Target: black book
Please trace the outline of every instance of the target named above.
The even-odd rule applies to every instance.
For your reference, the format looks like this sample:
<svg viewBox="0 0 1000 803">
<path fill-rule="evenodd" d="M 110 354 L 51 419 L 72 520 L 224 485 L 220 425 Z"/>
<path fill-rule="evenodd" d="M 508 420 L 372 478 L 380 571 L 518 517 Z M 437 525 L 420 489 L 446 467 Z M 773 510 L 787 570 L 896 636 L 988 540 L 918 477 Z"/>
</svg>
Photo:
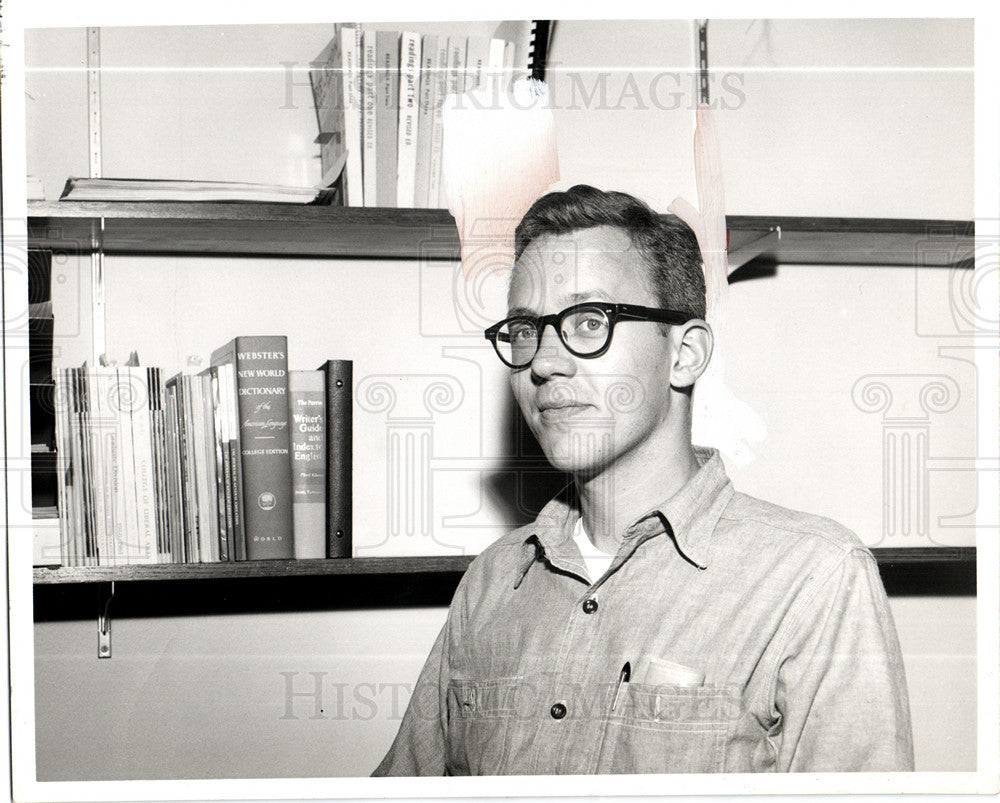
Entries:
<svg viewBox="0 0 1000 803">
<path fill-rule="evenodd" d="M 327 558 L 350 558 L 352 554 L 352 433 L 353 401 L 353 363 L 349 360 L 329 360 L 319 368 L 325 372 L 326 382 L 327 424 L 326 432 L 327 438 Z"/>
</svg>

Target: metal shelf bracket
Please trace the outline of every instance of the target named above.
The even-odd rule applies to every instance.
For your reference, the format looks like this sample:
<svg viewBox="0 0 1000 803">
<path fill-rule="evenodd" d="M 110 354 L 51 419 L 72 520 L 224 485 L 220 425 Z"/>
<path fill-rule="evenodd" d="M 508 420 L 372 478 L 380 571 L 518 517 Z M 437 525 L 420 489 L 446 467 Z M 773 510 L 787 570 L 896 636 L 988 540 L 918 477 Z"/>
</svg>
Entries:
<svg viewBox="0 0 1000 803">
<path fill-rule="evenodd" d="M 98 659 L 108 659 L 112 657 L 110 608 L 115 592 L 114 581 L 107 583 L 99 583 L 97 587 L 98 599 Z"/>
</svg>

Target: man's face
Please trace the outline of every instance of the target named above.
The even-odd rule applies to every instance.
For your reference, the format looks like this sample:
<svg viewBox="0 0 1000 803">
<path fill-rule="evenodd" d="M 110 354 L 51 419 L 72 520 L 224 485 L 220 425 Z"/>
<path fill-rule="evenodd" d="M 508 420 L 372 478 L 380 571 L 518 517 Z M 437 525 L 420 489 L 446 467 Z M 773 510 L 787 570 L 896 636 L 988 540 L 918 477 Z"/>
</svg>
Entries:
<svg viewBox="0 0 1000 803">
<path fill-rule="evenodd" d="M 538 351 L 530 366 L 511 371 L 511 386 L 525 418 L 553 467 L 578 475 L 593 476 L 613 464 L 654 465 L 668 432 L 667 417 L 670 406 L 671 345 L 656 323 L 626 321 L 615 326 L 610 349 L 600 357 L 590 359 L 574 356 L 564 346 L 552 325 L 543 330 Z M 540 315 L 558 313 L 570 305 L 595 300 L 660 307 L 646 280 L 644 262 L 623 231 L 610 227 L 598 227 L 561 235 L 545 235 L 532 242 L 515 264 L 508 299 L 509 314 Z"/>
</svg>

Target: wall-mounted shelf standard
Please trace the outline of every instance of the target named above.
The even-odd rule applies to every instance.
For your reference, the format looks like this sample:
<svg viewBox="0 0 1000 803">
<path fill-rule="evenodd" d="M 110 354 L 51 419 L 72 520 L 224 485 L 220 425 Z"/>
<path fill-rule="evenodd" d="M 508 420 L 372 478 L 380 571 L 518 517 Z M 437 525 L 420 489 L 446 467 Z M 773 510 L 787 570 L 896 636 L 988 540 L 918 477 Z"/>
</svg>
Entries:
<svg viewBox="0 0 1000 803">
<path fill-rule="evenodd" d="M 460 247 L 453 217 L 445 210 L 363 208 L 237 203 L 168 203 L 30 202 L 29 207 L 29 238 L 34 246 L 69 252 L 90 253 L 96 233 L 105 254 L 153 254 L 346 258 L 457 259 Z M 793 264 L 908 265 L 939 267 L 972 265 L 974 225 L 971 221 L 895 219 L 728 216 L 730 263 L 733 269 L 754 259 Z"/>
</svg>

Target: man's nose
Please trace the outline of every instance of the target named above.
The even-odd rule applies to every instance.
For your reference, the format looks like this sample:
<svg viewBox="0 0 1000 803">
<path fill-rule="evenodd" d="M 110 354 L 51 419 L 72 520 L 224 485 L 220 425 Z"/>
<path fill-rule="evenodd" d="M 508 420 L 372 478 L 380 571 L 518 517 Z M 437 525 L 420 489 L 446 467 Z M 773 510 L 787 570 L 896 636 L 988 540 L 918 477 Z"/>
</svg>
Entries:
<svg viewBox="0 0 1000 803">
<path fill-rule="evenodd" d="M 576 365 L 573 355 L 568 351 L 558 335 L 554 324 L 546 324 L 542 330 L 538 348 L 531 364 L 532 373 L 541 378 L 545 378 L 555 375 L 572 375 L 575 371 Z"/>
</svg>

